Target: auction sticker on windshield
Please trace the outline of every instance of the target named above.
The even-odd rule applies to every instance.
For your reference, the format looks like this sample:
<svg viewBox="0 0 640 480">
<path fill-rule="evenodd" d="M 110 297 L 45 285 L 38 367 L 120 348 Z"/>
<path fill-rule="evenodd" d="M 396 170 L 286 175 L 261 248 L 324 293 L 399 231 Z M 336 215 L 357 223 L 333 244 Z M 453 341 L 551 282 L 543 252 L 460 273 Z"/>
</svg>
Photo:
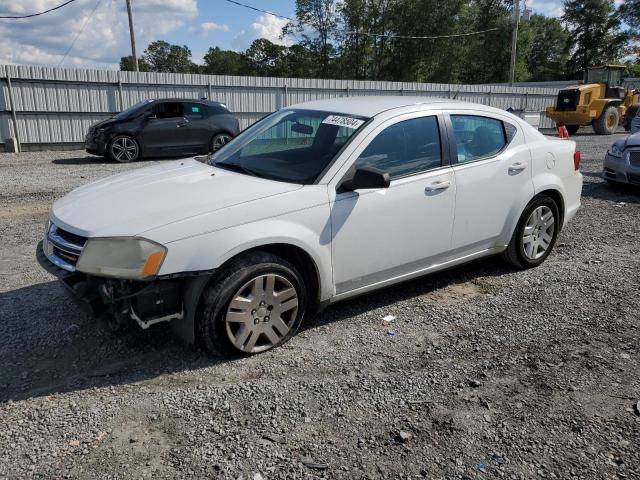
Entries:
<svg viewBox="0 0 640 480">
<path fill-rule="evenodd" d="M 359 128 L 366 121 L 359 119 L 355 118 L 346 116 L 335 115 L 331 115 L 324 119 L 322 123 L 355 129 Z"/>
</svg>

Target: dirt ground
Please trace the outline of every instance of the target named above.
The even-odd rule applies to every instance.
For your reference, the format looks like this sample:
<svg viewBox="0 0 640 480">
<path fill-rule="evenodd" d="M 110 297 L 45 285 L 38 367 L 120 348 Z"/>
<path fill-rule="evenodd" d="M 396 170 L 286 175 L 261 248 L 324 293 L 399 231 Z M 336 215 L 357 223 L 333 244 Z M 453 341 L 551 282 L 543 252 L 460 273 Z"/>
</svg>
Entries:
<svg viewBox="0 0 640 480">
<path fill-rule="evenodd" d="M 165 325 L 114 333 L 81 315 L 51 276 L 38 267 L 34 254 L 51 203 L 74 187 L 109 174 L 150 165 L 149 161 L 123 166 L 75 152 L 0 154 L 0 433 L 0 478 L 210 478 L 214 479 L 337 478 L 458 478 L 578 478 L 583 479 L 640 478 L 640 190 L 611 188 L 599 178 L 604 153 L 614 138 L 579 134 L 574 138 L 583 154 L 583 206 L 575 220 L 561 232 L 554 252 L 540 268 L 518 272 L 491 258 L 335 305 L 306 323 L 300 333 L 285 346 L 268 353 L 232 361 L 208 356 L 175 340 Z M 385 315 L 396 316 L 392 324 L 383 325 Z"/>
</svg>

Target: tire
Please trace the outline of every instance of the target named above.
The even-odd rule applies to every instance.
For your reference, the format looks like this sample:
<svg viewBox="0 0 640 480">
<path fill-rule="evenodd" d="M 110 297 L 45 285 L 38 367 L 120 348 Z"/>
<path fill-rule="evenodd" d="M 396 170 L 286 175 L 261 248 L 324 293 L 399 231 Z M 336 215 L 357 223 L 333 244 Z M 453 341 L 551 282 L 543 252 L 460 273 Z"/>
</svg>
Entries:
<svg viewBox="0 0 640 480">
<path fill-rule="evenodd" d="M 571 135 L 573 135 L 577 133 L 580 127 L 580 125 L 566 125 L 567 132 Z"/>
<path fill-rule="evenodd" d="M 133 137 L 126 135 L 118 135 L 113 138 L 109 144 L 107 152 L 108 157 L 113 161 L 121 163 L 127 163 L 135 161 L 140 157 L 140 148 L 138 142 Z"/>
<path fill-rule="evenodd" d="M 629 132 L 631 129 L 633 118 L 637 115 L 639 108 L 640 110 L 640 105 L 635 104 L 630 106 L 627 110 L 625 114 L 624 121 L 624 125 L 625 131 Z"/>
<path fill-rule="evenodd" d="M 552 198 L 546 195 L 541 195 L 534 198 L 523 211 L 509 244 L 507 248 L 501 255 L 506 262 L 520 269 L 532 268 L 541 264 L 551 252 L 554 246 L 561 226 L 559 222 L 560 217 L 557 204 Z M 552 222 L 543 222 L 548 213 L 552 214 Z M 535 228 L 531 230 L 532 223 Z M 528 238 L 528 243 L 524 240 Z"/>
<path fill-rule="evenodd" d="M 596 134 L 603 135 L 610 135 L 616 132 L 619 124 L 620 116 L 618 109 L 614 106 L 607 106 L 603 111 L 600 117 L 593 122 L 593 128 Z"/>
<path fill-rule="evenodd" d="M 214 153 L 228 143 L 233 137 L 227 133 L 223 132 L 215 135 L 211 140 L 209 147 L 209 152 Z"/>
<path fill-rule="evenodd" d="M 206 351 L 212 354 L 222 353 L 226 356 L 250 355 L 263 352 L 284 344 L 295 334 L 302 322 L 306 309 L 308 296 L 303 278 L 293 265 L 278 256 L 266 252 L 254 251 L 237 257 L 223 267 L 203 293 L 200 312 L 196 324 L 198 341 Z M 270 287 L 272 292 L 284 296 L 279 300 L 269 293 Z M 278 314 L 279 304 L 283 310 Z"/>
</svg>

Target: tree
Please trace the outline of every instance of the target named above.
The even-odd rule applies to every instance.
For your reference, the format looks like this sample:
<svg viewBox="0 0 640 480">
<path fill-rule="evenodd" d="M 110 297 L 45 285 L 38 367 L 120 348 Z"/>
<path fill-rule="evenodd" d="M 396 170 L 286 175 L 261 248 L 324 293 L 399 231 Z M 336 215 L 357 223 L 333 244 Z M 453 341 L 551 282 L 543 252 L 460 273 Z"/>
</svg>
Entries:
<svg viewBox="0 0 640 480">
<path fill-rule="evenodd" d="M 151 43 L 145 50 L 143 56 L 144 61 L 149 65 L 150 71 L 157 72 L 184 73 L 194 73 L 198 71 L 197 67 L 191 60 L 192 55 L 190 49 L 186 46 L 173 45 L 163 40 L 158 40 Z"/>
<path fill-rule="evenodd" d="M 620 12 L 625 22 L 634 30 L 636 35 L 640 35 L 640 0 L 625 0 L 620 7 Z"/>
<path fill-rule="evenodd" d="M 562 19 L 568 27 L 570 34 L 571 57 L 568 64 L 569 70 L 579 76 L 590 66 L 618 62 L 620 56 L 628 41 L 628 34 L 620 30 L 621 24 L 620 14 L 616 8 L 613 0 L 564 0 L 564 12 Z"/>
<path fill-rule="evenodd" d="M 245 55 L 241 53 L 229 50 L 221 50 L 219 47 L 210 48 L 204 58 L 204 64 L 201 69 L 203 73 L 215 75 L 246 75 L 253 74 L 250 69 L 248 61 Z"/>
<path fill-rule="evenodd" d="M 297 78 L 313 78 L 317 71 L 317 66 L 315 56 L 309 48 L 299 44 L 295 44 L 287 49 L 286 54 L 287 76 Z"/>
<path fill-rule="evenodd" d="M 258 76 L 277 76 L 275 77 L 287 76 L 287 47 L 275 44 L 267 39 L 256 39 L 245 52 L 251 71 Z"/>
<path fill-rule="evenodd" d="M 305 46 L 317 56 L 319 64 L 318 73 L 325 78 L 329 76 L 331 62 L 336 53 L 336 47 L 332 44 L 338 33 L 341 0 L 296 0 L 296 21 L 288 23 L 283 30 L 283 34 L 296 33 L 301 35 L 302 39 L 301 45 Z"/>
<path fill-rule="evenodd" d="M 532 16 L 528 22 L 522 22 L 518 46 L 518 59 L 522 61 L 526 76 L 522 77 L 522 72 L 518 69 L 517 80 L 545 81 L 558 80 L 566 77 L 566 65 L 569 58 L 569 33 L 558 19 L 536 14 Z"/>
<path fill-rule="evenodd" d="M 130 54 L 129 56 L 121 57 L 120 64 L 120 71 L 136 71 L 133 62 L 133 58 Z M 138 58 L 138 67 L 140 72 L 146 72 L 150 71 L 150 65 L 142 58 Z"/>
</svg>

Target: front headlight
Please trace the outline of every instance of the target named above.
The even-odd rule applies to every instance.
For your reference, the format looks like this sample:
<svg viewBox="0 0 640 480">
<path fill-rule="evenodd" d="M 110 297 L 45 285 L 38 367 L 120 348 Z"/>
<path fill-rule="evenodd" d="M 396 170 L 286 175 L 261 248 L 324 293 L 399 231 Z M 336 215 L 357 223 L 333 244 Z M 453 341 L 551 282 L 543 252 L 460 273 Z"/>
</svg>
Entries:
<svg viewBox="0 0 640 480">
<path fill-rule="evenodd" d="M 77 270 L 86 273 L 101 276 L 140 280 L 155 276 L 159 271 L 167 251 L 166 247 L 146 239 L 133 237 L 121 238 L 99 238 L 89 239 L 84 247 L 76 265 Z"/>
<path fill-rule="evenodd" d="M 619 148 L 617 145 L 613 144 L 610 148 L 608 154 L 609 152 L 609 155 L 614 157 L 621 158 L 623 154 L 623 151 L 619 149 Z"/>
</svg>

